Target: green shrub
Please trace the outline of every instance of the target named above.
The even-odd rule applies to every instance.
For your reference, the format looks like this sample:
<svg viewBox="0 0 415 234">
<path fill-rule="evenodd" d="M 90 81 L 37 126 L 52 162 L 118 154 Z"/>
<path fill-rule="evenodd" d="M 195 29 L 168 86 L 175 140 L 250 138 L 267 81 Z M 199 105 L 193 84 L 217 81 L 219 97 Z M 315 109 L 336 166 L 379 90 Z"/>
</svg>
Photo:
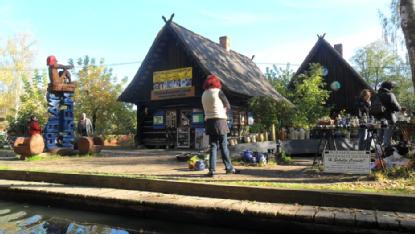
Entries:
<svg viewBox="0 0 415 234">
<path fill-rule="evenodd" d="M 282 151 L 281 156 L 279 159 L 279 162 L 277 163 L 284 165 L 289 165 L 293 163 L 292 158 L 288 155 L 287 155 L 285 151 Z"/>
</svg>

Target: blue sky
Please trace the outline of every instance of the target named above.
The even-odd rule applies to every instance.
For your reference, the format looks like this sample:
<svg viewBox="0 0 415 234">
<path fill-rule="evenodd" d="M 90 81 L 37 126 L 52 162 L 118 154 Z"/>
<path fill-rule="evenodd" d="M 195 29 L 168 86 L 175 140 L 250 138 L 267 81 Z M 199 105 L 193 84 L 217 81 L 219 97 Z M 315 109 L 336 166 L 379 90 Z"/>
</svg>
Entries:
<svg viewBox="0 0 415 234">
<path fill-rule="evenodd" d="M 107 64 L 137 61 L 143 60 L 157 33 L 164 24 L 161 18 L 162 14 L 168 18 L 172 12 L 176 13 L 173 21 L 216 42 L 220 36 L 226 35 L 230 37 L 232 49 L 247 56 L 256 55 L 255 60 L 263 70 L 268 65 L 263 63 L 288 63 L 297 64 L 301 63 L 317 39 L 316 35 L 326 33 L 326 39 L 332 44 L 343 43 L 344 57 L 349 60 L 356 49 L 381 38 L 381 28 L 378 17 L 378 10 L 387 12 L 390 0 L 226 0 L 193 1 L 187 0 L 155 0 L 151 1 L 103 0 L 99 1 L 87 0 L 56 1 L 36 0 L 0 0 L 0 39 L 4 39 L 17 33 L 29 33 L 36 42 L 35 46 L 37 53 L 33 66 L 35 68 L 45 68 L 45 60 L 48 55 L 54 54 L 62 64 L 70 58 L 77 58 L 87 55 L 97 58 L 104 58 Z M 121 78 L 127 75 L 131 80 L 139 67 L 139 63 L 113 67 L 114 74 Z"/>
</svg>

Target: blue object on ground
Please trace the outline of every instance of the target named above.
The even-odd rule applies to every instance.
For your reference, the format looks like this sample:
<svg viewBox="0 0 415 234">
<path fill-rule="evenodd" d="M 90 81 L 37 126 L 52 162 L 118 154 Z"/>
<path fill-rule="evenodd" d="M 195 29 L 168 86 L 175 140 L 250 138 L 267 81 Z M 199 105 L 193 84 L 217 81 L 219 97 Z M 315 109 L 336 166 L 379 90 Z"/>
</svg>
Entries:
<svg viewBox="0 0 415 234">
<path fill-rule="evenodd" d="M 204 164 L 204 160 L 200 160 L 196 162 L 195 165 L 195 170 L 199 170 L 200 171 L 205 169 L 206 167 L 205 162 Z"/>
<path fill-rule="evenodd" d="M 244 150 L 242 154 L 243 161 L 247 162 L 251 162 L 253 157 L 253 152 L 249 150 Z"/>
<path fill-rule="evenodd" d="M 262 164 L 266 164 L 267 162 L 266 158 L 264 154 L 258 154 L 257 161 L 258 163 Z"/>
</svg>

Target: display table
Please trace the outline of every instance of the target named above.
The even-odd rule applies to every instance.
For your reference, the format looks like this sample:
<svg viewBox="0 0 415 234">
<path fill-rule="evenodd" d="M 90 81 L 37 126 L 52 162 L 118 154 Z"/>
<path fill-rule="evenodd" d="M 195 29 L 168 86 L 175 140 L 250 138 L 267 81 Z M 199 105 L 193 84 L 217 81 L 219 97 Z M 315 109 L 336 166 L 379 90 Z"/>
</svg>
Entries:
<svg viewBox="0 0 415 234">
<path fill-rule="evenodd" d="M 282 141 L 282 148 L 288 155 L 309 154 L 314 154 L 318 153 L 319 143 L 320 143 L 320 139 L 307 139 L 305 140 L 290 140 Z M 353 138 L 349 139 L 344 137 L 336 137 L 338 138 L 334 138 L 334 140 L 338 150 L 357 150 L 358 148 L 358 140 L 357 138 Z"/>
</svg>

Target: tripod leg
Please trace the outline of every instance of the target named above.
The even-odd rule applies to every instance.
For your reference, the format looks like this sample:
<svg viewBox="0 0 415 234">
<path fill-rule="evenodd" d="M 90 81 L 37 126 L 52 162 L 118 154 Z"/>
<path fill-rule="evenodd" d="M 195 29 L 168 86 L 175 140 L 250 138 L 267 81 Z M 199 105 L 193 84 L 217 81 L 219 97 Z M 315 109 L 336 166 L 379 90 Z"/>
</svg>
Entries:
<svg viewBox="0 0 415 234">
<path fill-rule="evenodd" d="M 365 150 L 370 152 L 371 145 L 373 138 L 373 133 L 371 131 L 367 130 L 366 140 L 365 145 Z"/>
<path fill-rule="evenodd" d="M 324 154 L 325 150 L 326 152 L 327 146 L 329 146 L 329 141 L 326 137 L 325 139 L 323 149 L 321 155 L 321 160 L 323 160 Z M 330 151 L 330 146 L 329 149 Z"/>
<path fill-rule="evenodd" d="M 382 155 L 384 155 L 384 149 L 383 151 L 382 141 L 381 143 L 379 139 L 376 135 L 376 137 L 373 137 L 375 146 L 375 159 L 378 159 L 381 166 L 383 172 L 385 170 L 385 166 L 382 159 Z M 379 154 L 377 148 L 376 149 L 377 144 L 379 146 L 381 153 L 382 154 Z"/>
<path fill-rule="evenodd" d="M 337 151 L 336 137 L 335 139 L 334 134 L 335 133 L 331 134 L 331 135 L 333 142 L 334 150 Z"/>
<path fill-rule="evenodd" d="M 316 165 L 317 163 L 317 159 L 319 155 L 321 146 L 322 145 L 323 137 L 325 136 L 321 136 L 317 147 L 317 151 L 313 160 L 313 165 Z"/>
</svg>

